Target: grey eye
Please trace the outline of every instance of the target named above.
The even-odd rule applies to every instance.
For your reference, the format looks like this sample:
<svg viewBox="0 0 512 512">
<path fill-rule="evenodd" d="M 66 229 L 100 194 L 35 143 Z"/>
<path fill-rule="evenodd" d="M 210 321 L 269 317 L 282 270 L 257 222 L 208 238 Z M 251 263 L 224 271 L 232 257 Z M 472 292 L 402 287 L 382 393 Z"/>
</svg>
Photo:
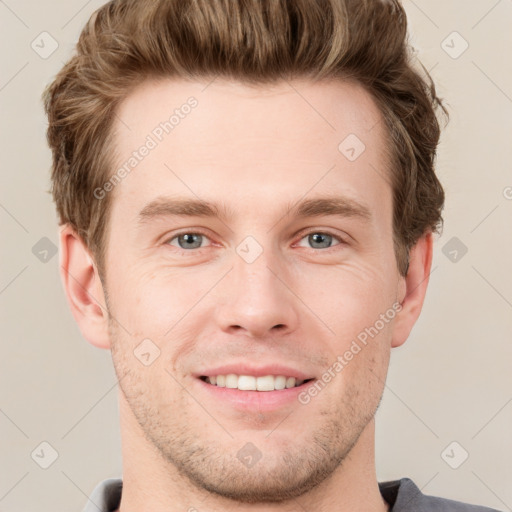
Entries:
<svg viewBox="0 0 512 512">
<path fill-rule="evenodd" d="M 337 237 L 328 233 L 318 232 L 313 232 L 304 236 L 300 241 L 307 239 L 308 247 L 315 249 L 327 249 L 341 242 L 337 241 L 337 243 L 333 244 L 333 240 L 339 240 Z"/>
<path fill-rule="evenodd" d="M 177 240 L 179 248 L 184 249 L 196 249 L 201 247 L 204 235 L 197 233 L 185 233 L 176 236 L 169 241 L 168 244 L 176 246 L 176 244 L 172 243 L 175 240 Z"/>
</svg>

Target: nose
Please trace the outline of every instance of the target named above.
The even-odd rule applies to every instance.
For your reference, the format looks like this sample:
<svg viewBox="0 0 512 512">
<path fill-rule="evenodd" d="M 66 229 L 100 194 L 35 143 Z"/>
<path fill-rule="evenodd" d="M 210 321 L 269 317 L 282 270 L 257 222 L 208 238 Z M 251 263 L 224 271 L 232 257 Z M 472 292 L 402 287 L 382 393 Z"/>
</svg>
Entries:
<svg viewBox="0 0 512 512">
<path fill-rule="evenodd" d="M 248 263 L 235 254 L 233 268 L 222 282 L 222 287 L 217 292 L 216 322 L 222 331 L 231 334 L 242 334 L 248 337 L 264 339 L 279 333 L 281 335 L 294 331 L 297 327 L 299 316 L 298 312 L 299 302 L 288 286 L 287 273 L 274 257 L 264 251 L 254 262 Z"/>
</svg>

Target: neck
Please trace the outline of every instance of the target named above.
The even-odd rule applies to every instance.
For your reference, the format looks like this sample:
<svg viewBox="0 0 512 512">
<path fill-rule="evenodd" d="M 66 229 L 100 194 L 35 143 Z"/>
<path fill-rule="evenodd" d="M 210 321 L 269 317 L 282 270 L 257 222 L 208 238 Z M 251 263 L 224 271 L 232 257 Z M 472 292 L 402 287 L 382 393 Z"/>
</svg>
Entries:
<svg viewBox="0 0 512 512">
<path fill-rule="evenodd" d="M 333 474 L 312 490 L 295 499 L 274 503 L 242 503 L 227 499 L 195 486 L 170 463 L 162 459 L 161 455 L 145 437 L 124 398 L 120 392 L 120 410 L 123 463 L 123 487 L 120 508 L 115 512 L 135 512 L 139 510 L 151 510 L 155 512 L 202 511 L 219 512 L 235 508 L 241 512 L 291 512 L 300 509 L 322 512 L 387 512 L 389 507 L 380 494 L 376 477 L 374 445 L 375 439 L 375 421 L 371 420 L 347 456 Z"/>
</svg>

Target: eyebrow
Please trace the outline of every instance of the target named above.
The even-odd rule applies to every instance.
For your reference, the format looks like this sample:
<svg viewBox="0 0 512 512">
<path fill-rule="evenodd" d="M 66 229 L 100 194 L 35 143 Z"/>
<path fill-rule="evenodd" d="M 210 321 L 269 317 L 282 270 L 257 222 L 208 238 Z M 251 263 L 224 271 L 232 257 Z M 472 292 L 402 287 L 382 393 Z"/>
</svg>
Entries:
<svg viewBox="0 0 512 512">
<path fill-rule="evenodd" d="M 138 222 L 142 224 L 158 217 L 176 216 L 181 217 L 209 217 L 222 219 L 227 221 L 235 217 L 235 212 L 224 203 L 214 203 L 198 199 L 165 197 L 161 196 L 145 205 L 139 213 Z M 326 216 L 352 217 L 365 221 L 371 220 L 372 215 L 370 209 L 365 205 L 351 198 L 340 196 L 327 196 L 304 200 L 294 203 L 288 203 L 285 216 L 292 215 L 300 218 Z"/>
</svg>

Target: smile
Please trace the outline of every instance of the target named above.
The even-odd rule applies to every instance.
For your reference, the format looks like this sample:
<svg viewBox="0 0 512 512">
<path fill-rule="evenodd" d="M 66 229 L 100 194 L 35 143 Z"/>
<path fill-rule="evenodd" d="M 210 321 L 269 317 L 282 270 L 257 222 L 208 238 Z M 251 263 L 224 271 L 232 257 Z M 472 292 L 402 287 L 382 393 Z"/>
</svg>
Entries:
<svg viewBox="0 0 512 512">
<path fill-rule="evenodd" d="M 241 375 L 231 374 L 224 375 L 202 376 L 199 378 L 207 383 L 218 387 L 222 387 L 244 391 L 274 391 L 288 389 L 301 386 L 301 385 L 314 379 L 297 379 L 294 377 L 289 377 L 282 375 L 267 375 L 263 376 Z"/>
</svg>

